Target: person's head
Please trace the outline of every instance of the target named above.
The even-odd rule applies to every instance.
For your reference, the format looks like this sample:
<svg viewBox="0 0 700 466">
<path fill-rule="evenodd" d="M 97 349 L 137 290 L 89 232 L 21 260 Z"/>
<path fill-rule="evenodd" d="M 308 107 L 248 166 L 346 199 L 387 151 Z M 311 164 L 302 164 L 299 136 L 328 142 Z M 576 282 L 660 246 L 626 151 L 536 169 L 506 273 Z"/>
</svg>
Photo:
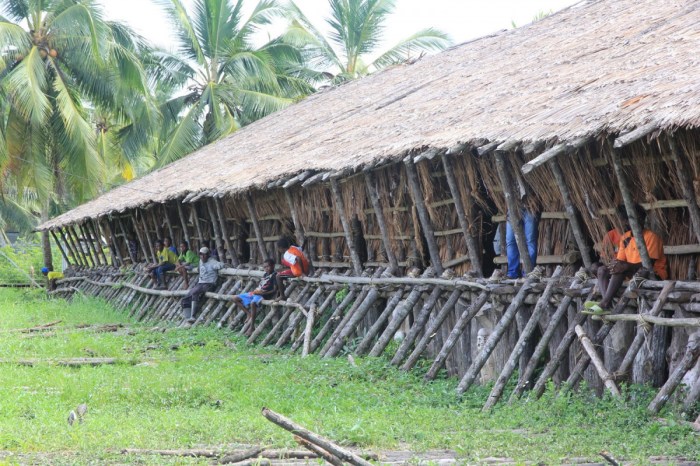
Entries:
<svg viewBox="0 0 700 466">
<path fill-rule="evenodd" d="M 265 273 L 272 273 L 274 270 L 275 265 L 275 261 L 271 259 L 268 259 L 264 261 L 263 266 Z"/>
<path fill-rule="evenodd" d="M 154 244 L 156 250 L 160 252 L 163 248 L 164 246 L 164 242 L 161 240 L 156 240 Z"/>
<path fill-rule="evenodd" d="M 287 250 L 291 246 L 291 242 L 288 237 L 283 237 L 278 240 L 276 244 L 278 251 L 283 252 Z"/>
<path fill-rule="evenodd" d="M 172 240 L 169 236 L 165 236 L 163 240 L 165 248 L 166 247 L 170 247 L 171 243 L 172 245 Z"/>
<path fill-rule="evenodd" d="M 180 242 L 180 250 L 183 254 L 184 253 L 189 249 L 189 245 L 187 241 L 185 240 L 184 240 Z"/>
<path fill-rule="evenodd" d="M 201 247 L 199 251 L 200 260 L 203 262 L 206 262 L 210 256 L 210 251 L 208 247 Z"/>
<path fill-rule="evenodd" d="M 626 208 L 624 204 L 620 204 L 617 208 L 618 215 L 622 222 L 624 232 L 625 231 L 629 231 L 631 227 L 628 214 Z M 644 208 L 636 202 L 633 206 L 636 216 L 638 222 L 641 228 L 644 228 L 645 223 L 646 219 L 646 212 Z"/>
</svg>

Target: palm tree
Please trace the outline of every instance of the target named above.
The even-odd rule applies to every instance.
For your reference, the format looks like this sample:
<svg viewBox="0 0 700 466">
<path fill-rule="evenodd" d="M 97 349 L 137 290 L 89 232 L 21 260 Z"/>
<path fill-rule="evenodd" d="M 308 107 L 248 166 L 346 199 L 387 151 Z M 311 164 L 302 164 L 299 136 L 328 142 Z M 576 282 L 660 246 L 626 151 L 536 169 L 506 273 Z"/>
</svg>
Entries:
<svg viewBox="0 0 700 466">
<path fill-rule="evenodd" d="M 395 0 L 329 0 L 332 15 L 326 20 L 332 31 L 328 40 L 308 19 L 294 2 L 290 0 L 290 8 L 294 17 L 284 36 L 286 42 L 304 48 L 305 56 L 311 66 L 330 74 L 332 84 L 355 79 L 391 65 L 411 60 L 426 52 L 443 50 L 452 43 L 449 36 L 445 33 L 433 28 L 428 28 L 414 33 L 372 59 L 382 39 L 386 20 L 395 9 Z"/>
<path fill-rule="evenodd" d="M 23 0 L 4 0 L 0 17 L 0 88 L 7 100 L 4 121 L 4 154 L 2 173 L 13 178 L 19 193 L 29 189 L 35 192 L 41 206 L 41 219 L 47 219 L 52 206 L 78 202 L 95 195 L 105 177 L 105 163 L 97 148 L 97 132 L 90 118 L 93 112 L 103 109 L 124 118 L 129 114 L 127 96 L 147 100 L 148 83 L 133 46 L 124 38 L 132 36 L 126 28 L 104 21 L 100 10 L 92 0 L 61 0 L 46 2 Z M 46 266 L 51 263 L 48 235 L 44 235 Z"/>
<path fill-rule="evenodd" d="M 301 76 L 301 56 L 295 48 L 278 40 L 272 40 L 257 48 L 253 42 L 253 35 L 284 11 L 275 0 L 260 0 L 246 20 L 242 14 L 243 0 L 194 0 L 192 14 L 186 10 L 180 0 L 159 0 L 177 33 L 178 55 L 162 51 L 153 53 L 153 58 L 161 64 L 158 82 L 179 86 L 180 91 L 164 105 L 162 112 L 167 133 L 163 138 L 164 143 L 159 152 L 158 162 L 161 166 L 177 159 L 236 130 L 241 126 L 289 105 L 314 90 Z"/>
</svg>

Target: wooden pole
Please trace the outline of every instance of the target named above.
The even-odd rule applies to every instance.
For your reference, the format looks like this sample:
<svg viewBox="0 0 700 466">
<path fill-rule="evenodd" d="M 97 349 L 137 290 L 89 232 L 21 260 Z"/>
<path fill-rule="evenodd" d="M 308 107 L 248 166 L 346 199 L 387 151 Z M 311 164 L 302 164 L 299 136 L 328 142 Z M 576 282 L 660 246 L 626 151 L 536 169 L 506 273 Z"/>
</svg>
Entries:
<svg viewBox="0 0 700 466">
<path fill-rule="evenodd" d="M 223 208 L 222 201 L 218 198 L 214 198 L 212 202 L 213 202 L 215 206 L 218 219 L 220 224 L 220 228 L 224 241 L 225 246 L 228 251 L 231 262 L 234 266 L 238 266 L 240 264 L 237 252 L 233 246 L 231 242 L 230 237 L 226 223 L 226 220 Z"/>
<path fill-rule="evenodd" d="M 426 207 L 424 197 L 420 185 L 415 165 L 410 158 L 404 161 L 409 189 L 412 199 L 417 211 L 419 221 L 421 225 L 428 248 L 433 268 L 439 276 L 443 273 L 443 268 L 433 227 Z"/>
<path fill-rule="evenodd" d="M 87 222 L 89 229 L 91 229 L 95 239 L 95 243 L 98 255 L 104 263 L 104 265 L 109 265 L 109 261 L 108 261 L 103 249 L 101 240 L 104 235 L 101 230 L 101 228 L 96 219 L 92 219 Z"/>
<path fill-rule="evenodd" d="M 178 216 L 180 221 L 183 234 L 183 237 L 190 247 L 191 248 L 195 247 L 191 243 L 186 220 L 182 206 L 181 200 L 176 200 L 176 204 L 178 213 Z"/>
<path fill-rule="evenodd" d="M 549 166 L 553 174 L 562 198 L 570 225 L 585 267 L 590 270 L 592 262 L 590 249 L 585 236 L 575 208 L 561 168 L 557 159 L 553 159 L 549 161 Z"/>
<path fill-rule="evenodd" d="M 124 239 L 124 244 L 125 242 L 127 252 L 132 261 L 132 265 L 136 265 L 138 258 L 138 253 L 136 256 L 132 255 L 132 251 L 129 247 L 129 242 L 127 234 L 121 217 L 117 217 L 117 223 Z M 144 255 L 145 257 L 145 250 Z"/>
<path fill-rule="evenodd" d="M 614 170 L 617 178 L 619 187 L 623 198 L 625 207 L 633 235 L 635 239 L 635 243 L 639 252 L 644 267 L 653 272 L 653 264 L 649 256 L 646 244 L 643 238 L 643 227 L 645 226 L 640 224 L 634 206 L 635 204 L 630 186 L 624 172 L 619 152 L 619 150 L 612 148 L 612 158 Z"/>
<path fill-rule="evenodd" d="M 86 221 L 78 225 L 79 230 L 88 245 L 87 249 L 94 266 L 96 267 L 102 265 L 99 255 L 97 251 L 97 247 L 95 243 L 95 239 L 92 234 L 88 226 L 89 222 Z"/>
<path fill-rule="evenodd" d="M 683 197 L 687 204 L 691 220 L 692 228 L 694 234 L 699 244 L 700 242 L 700 209 L 698 205 L 694 187 L 689 175 L 692 171 L 686 162 L 686 156 L 684 152 L 677 142 L 674 136 L 668 135 L 668 142 L 673 158 L 677 175 L 681 186 Z"/>
<path fill-rule="evenodd" d="M 380 332 L 398 304 L 405 291 L 403 287 L 393 293 L 386 303 L 384 309 L 365 335 L 360 343 L 355 350 L 355 354 L 360 355 L 364 355 L 369 350 L 372 343 L 377 334 Z"/>
<path fill-rule="evenodd" d="M 518 311 L 535 279 L 533 278 L 527 278 L 516 295 L 506 311 L 492 331 L 482 350 L 477 356 L 459 383 L 456 391 L 458 395 L 462 395 L 473 384 L 481 370 L 515 316 Z"/>
<path fill-rule="evenodd" d="M 63 241 L 67 246 L 72 257 L 73 257 L 73 261 L 75 265 L 82 266 L 82 260 L 79 255 L 72 242 L 70 239 L 70 235 L 67 232 L 67 228 L 58 228 L 59 234 Z M 66 231 L 64 234 L 64 229 Z"/>
<path fill-rule="evenodd" d="M 390 364 L 397 366 L 402 363 L 411 347 L 413 343 L 424 328 L 425 325 L 443 290 L 441 287 L 435 287 L 429 296 L 424 302 L 423 306 L 415 318 L 413 323 L 408 333 L 404 338 L 392 359 L 391 358 Z"/>
<path fill-rule="evenodd" d="M 372 204 L 376 218 L 379 227 L 385 254 L 390 265 L 392 273 L 397 273 L 399 265 L 393 250 L 384 212 L 379 198 L 379 194 L 376 185 L 376 179 L 372 171 L 365 172 L 365 180 L 368 196 Z"/>
<path fill-rule="evenodd" d="M 194 226 L 195 224 L 195 229 L 197 233 L 199 241 L 200 242 L 199 247 L 202 246 L 205 239 L 202 231 L 197 210 L 197 207 L 195 203 L 191 203 L 191 215 Z"/>
<path fill-rule="evenodd" d="M 614 397 L 619 398 L 621 395 L 618 388 L 613 380 L 613 379 L 606 369 L 603 362 L 597 353 L 593 344 L 581 326 L 577 324 L 575 331 L 581 343 L 595 367 L 599 376 L 600 376 L 605 385 Z"/>
<path fill-rule="evenodd" d="M 58 248 L 67 264 L 71 265 L 71 263 L 63 247 L 59 241 L 58 238 L 55 233 L 54 230 L 50 230 L 50 233 L 54 241 Z"/>
<path fill-rule="evenodd" d="M 529 252 L 523 226 L 521 222 L 522 218 L 521 209 L 523 208 L 514 193 L 512 183 L 504 161 L 504 154 L 497 150 L 494 154 L 499 177 L 506 201 L 508 212 L 508 220 L 513 230 L 524 271 L 528 273 L 532 271 L 534 264 L 531 263 Z M 507 245 L 501 244 L 502 250 Z"/>
<path fill-rule="evenodd" d="M 479 295 L 476 300 L 472 302 L 471 306 L 465 309 L 461 314 L 432 364 L 430 368 L 424 377 L 425 381 L 433 380 L 437 375 L 438 371 L 442 368 L 457 342 L 468 325 L 489 299 L 490 295 L 489 291 L 482 291 Z"/>
<path fill-rule="evenodd" d="M 141 216 L 142 226 L 144 230 L 144 238 L 149 251 L 151 256 L 151 259 L 154 263 L 157 262 L 156 253 L 154 249 L 154 241 L 151 237 L 146 219 L 144 211 L 142 209 Z"/>
<path fill-rule="evenodd" d="M 295 236 L 298 244 L 305 248 L 306 239 L 305 232 L 304 228 L 299 219 L 299 216 L 295 205 L 289 188 L 285 188 L 284 191 L 286 200 L 291 214 L 295 229 Z"/>
<path fill-rule="evenodd" d="M 153 225 L 154 229 L 155 236 L 154 241 L 160 239 L 162 240 L 164 236 L 162 230 L 162 223 L 163 222 L 159 223 L 155 213 L 155 210 L 157 206 L 155 203 L 147 208 L 147 211 Z M 146 222 L 147 224 L 147 219 Z"/>
<path fill-rule="evenodd" d="M 340 188 L 337 179 L 333 178 L 331 180 L 331 187 L 335 202 L 338 215 L 339 215 L 344 232 L 347 246 L 349 251 L 354 273 L 359 276 L 362 272 L 362 265 L 355 241 L 353 236 L 350 224 L 345 214 L 345 207 Z"/>
<path fill-rule="evenodd" d="M 109 218 L 105 217 L 105 224 L 107 231 L 107 233 L 111 240 L 114 250 L 117 259 L 120 265 L 124 265 L 123 255 L 122 257 L 120 246 L 118 240 L 118 236 L 116 235 L 112 226 L 112 223 Z"/>
<path fill-rule="evenodd" d="M 261 262 L 267 259 L 267 253 L 265 249 L 264 240 L 260 227 L 253 199 L 250 193 L 246 193 L 246 202 L 249 213 L 256 237 L 260 254 L 260 262 Z"/>
<path fill-rule="evenodd" d="M 301 446 L 307 449 L 333 466 L 343 466 L 344 463 L 338 458 L 325 450 L 310 442 L 300 437 L 296 436 L 294 438 L 297 443 Z"/>
<path fill-rule="evenodd" d="M 646 409 L 653 414 L 657 414 L 665 404 L 682 380 L 684 376 L 695 364 L 700 354 L 700 333 L 697 332 L 689 337 L 686 353 L 667 381 Z"/>
<path fill-rule="evenodd" d="M 553 293 L 556 280 L 551 280 L 537 302 L 534 310 L 530 318 L 525 326 L 522 330 L 514 348 L 503 368 L 486 402 L 483 407 L 483 411 L 489 411 L 498 401 L 502 395 L 506 385 L 513 373 L 521 355 L 533 333 L 539 324 L 540 318 L 547 308 L 549 304 L 549 300 Z M 562 272 L 562 267 L 558 265 L 552 276 L 553 279 L 557 278 Z"/>
<path fill-rule="evenodd" d="M 275 424 L 332 454 L 341 460 L 356 466 L 372 466 L 372 463 L 369 462 L 349 451 L 342 448 L 325 438 L 306 429 L 287 418 L 267 408 L 262 408 L 262 415 Z"/>
<path fill-rule="evenodd" d="M 213 202 L 212 198 L 207 198 L 202 200 L 206 205 L 209 214 L 211 225 L 215 240 L 216 247 L 221 261 L 226 263 L 226 257 L 224 248 L 224 244 L 221 236 Z"/>
<path fill-rule="evenodd" d="M 175 236 L 173 227 L 169 216 L 168 209 L 166 204 L 161 204 L 163 218 L 165 222 L 167 228 L 171 239 L 171 245 L 178 247 L 177 240 Z"/>
<path fill-rule="evenodd" d="M 121 253 L 118 254 L 117 247 L 115 239 L 111 233 L 111 228 L 108 224 L 108 219 L 105 217 L 93 220 L 93 227 L 97 232 L 98 236 L 101 238 L 105 238 L 107 247 L 109 251 L 112 266 L 116 266 L 121 265 Z M 111 263 L 107 259 L 102 247 L 101 249 L 102 255 L 106 264 Z M 108 232 L 105 234 L 105 228 L 103 228 L 103 223 L 107 223 Z"/>
<path fill-rule="evenodd" d="M 87 256 L 83 250 L 82 245 L 77 234 L 76 233 L 74 225 L 70 225 L 66 227 L 66 230 L 73 241 L 75 246 L 76 250 L 81 258 L 84 266 L 90 267 L 90 262 Z"/>
<path fill-rule="evenodd" d="M 483 276 L 478 244 L 471 232 L 471 225 L 473 221 L 472 211 L 473 207 L 470 196 L 466 195 L 467 204 L 465 209 L 455 176 L 451 157 L 443 153 L 442 158 L 442 162 L 457 215 L 465 240 L 467 248 L 467 252 L 470 259 L 470 268 L 479 277 Z"/>
</svg>

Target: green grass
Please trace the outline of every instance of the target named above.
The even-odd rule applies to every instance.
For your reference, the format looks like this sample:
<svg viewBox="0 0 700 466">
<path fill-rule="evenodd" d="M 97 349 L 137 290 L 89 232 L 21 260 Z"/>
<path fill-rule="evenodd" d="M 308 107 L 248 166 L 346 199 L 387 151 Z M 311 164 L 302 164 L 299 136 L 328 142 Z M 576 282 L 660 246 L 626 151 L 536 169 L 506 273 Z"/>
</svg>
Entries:
<svg viewBox="0 0 700 466">
<path fill-rule="evenodd" d="M 489 415 L 479 411 L 488 394 L 488 386 L 470 390 L 460 401 L 455 395 L 455 379 L 443 379 L 427 384 L 421 381 L 422 370 L 407 374 L 389 367 L 385 358 L 356 358 L 358 367 L 352 367 L 344 357 L 328 360 L 291 356 L 266 348 L 250 348 L 235 335 L 211 329 L 152 331 L 152 327 L 131 322 L 101 300 L 82 298 L 70 303 L 60 300 L 48 300 L 37 290 L 0 290 L 0 354 L 2 358 L 117 357 L 121 363 L 112 366 L 65 368 L 47 364 L 31 367 L 0 365 L 0 449 L 35 459 L 49 457 L 51 463 L 153 462 L 183 464 L 197 460 L 148 457 L 132 458 L 120 456 L 112 451 L 121 448 L 178 448 L 248 444 L 293 447 L 291 435 L 265 420 L 259 412 L 264 405 L 342 444 L 377 450 L 400 449 L 453 449 L 469 463 L 490 456 L 507 456 L 519 461 L 542 461 L 556 464 L 568 456 L 599 460 L 598 451 L 606 450 L 637 465 L 658 454 L 700 459 L 700 437 L 676 421 L 674 412 L 664 412 L 670 423 L 662 426 L 644 411 L 653 393 L 638 387 L 626 389 L 627 401 L 600 400 L 585 392 L 556 398 L 551 390 L 539 401 L 519 402 L 512 406 L 501 404 Z M 56 331 L 42 338 L 9 331 L 61 319 Z M 126 329 L 117 333 L 98 333 L 73 328 L 75 324 L 125 323 Z M 84 423 L 70 427 L 66 421 L 69 411 L 85 401 L 90 408 Z"/>
</svg>

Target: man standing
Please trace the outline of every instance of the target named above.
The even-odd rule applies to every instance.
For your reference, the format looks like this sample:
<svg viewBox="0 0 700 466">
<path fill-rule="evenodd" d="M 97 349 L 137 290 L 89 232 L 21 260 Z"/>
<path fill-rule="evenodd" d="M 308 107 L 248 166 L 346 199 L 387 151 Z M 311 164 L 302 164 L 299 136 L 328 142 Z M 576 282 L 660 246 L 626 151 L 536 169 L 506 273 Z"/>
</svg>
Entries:
<svg viewBox="0 0 700 466">
<path fill-rule="evenodd" d="M 190 289 L 185 297 L 181 301 L 186 322 L 191 324 L 195 321 L 194 317 L 196 314 L 200 298 L 207 292 L 214 288 L 218 277 L 218 271 L 226 266 L 222 263 L 210 258 L 210 250 L 206 247 L 202 247 L 199 251 L 199 275 L 197 283 L 194 287 Z"/>
</svg>

